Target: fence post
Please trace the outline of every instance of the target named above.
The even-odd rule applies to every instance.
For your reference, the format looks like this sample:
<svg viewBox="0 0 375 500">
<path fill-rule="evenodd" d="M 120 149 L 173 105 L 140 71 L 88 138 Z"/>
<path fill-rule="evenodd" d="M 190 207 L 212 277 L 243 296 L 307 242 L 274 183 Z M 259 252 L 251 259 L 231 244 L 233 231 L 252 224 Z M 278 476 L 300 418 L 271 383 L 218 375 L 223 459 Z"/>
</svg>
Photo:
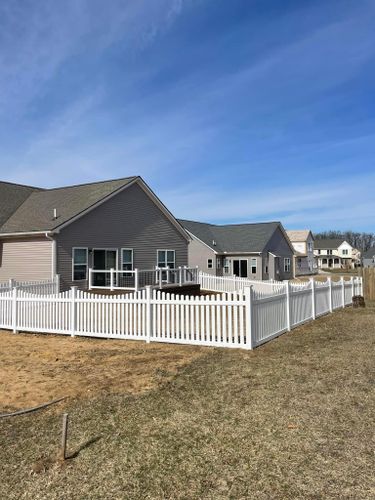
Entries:
<svg viewBox="0 0 375 500">
<path fill-rule="evenodd" d="M 114 270 L 112 267 L 110 270 L 110 290 L 113 291 L 114 289 Z"/>
<path fill-rule="evenodd" d="M 288 331 L 291 331 L 291 310 L 290 291 L 290 285 L 289 280 L 285 280 L 284 283 L 285 283 L 286 295 L 286 311 L 287 327 Z"/>
<path fill-rule="evenodd" d="M 244 288 L 245 302 L 245 317 L 246 339 L 246 349 L 252 350 L 254 346 L 253 317 L 253 286 L 249 286 Z"/>
<path fill-rule="evenodd" d="M 70 334 L 73 338 L 75 336 L 76 326 L 76 302 L 77 288 L 78 287 L 75 286 L 71 287 L 70 298 Z"/>
<path fill-rule="evenodd" d="M 355 287 L 354 278 L 352 275 L 351 279 L 352 293 L 352 300 L 355 294 Z"/>
<path fill-rule="evenodd" d="M 329 297 L 329 310 L 331 314 L 333 311 L 333 306 L 332 289 L 332 280 L 330 276 L 327 279 L 328 283 Z"/>
<path fill-rule="evenodd" d="M 55 277 L 55 292 L 56 294 L 60 293 L 60 276 L 58 273 Z"/>
<path fill-rule="evenodd" d="M 162 288 L 162 272 L 163 272 L 161 268 L 159 268 L 159 287 L 161 291 Z"/>
<path fill-rule="evenodd" d="M 342 295 L 342 308 L 345 308 L 345 288 L 344 277 L 341 277 L 341 281 Z"/>
<path fill-rule="evenodd" d="M 17 333 L 17 287 L 13 287 L 12 292 L 12 327 L 13 333 Z"/>
<path fill-rule="evenodd" d="M 312 294 L 312 319 L 315 320 L 316 318 L 316 310 L 315 291 L 315 282 L 314 278 L 310 278 Z"/>
<path fill-rule="evenodd" d="M 181 287 L 183 283 L 182 268 L 183 267 L 179 266 L 179 286 Z"/>
<path fill-rule="evenodd" d="M 152 296 L 152 288 L 149 284 L 147 287 L 146 285 L 146 342 L 150 344 L 152 333 L 152 300 L 151 302 Z"/>
<path fill-rule="evenodd" d="M 93 269 L 91 268 L 89 268 L 89 280 L 88 287 L 90 291 L 92 288 L 92 279 Z"/>
<path fill-rule="evenodd" d="M 9 287 L 11 291 L 15 286 L 15 280 L 11 278 L 10 280 L 9 278 Z"/>
</svg>

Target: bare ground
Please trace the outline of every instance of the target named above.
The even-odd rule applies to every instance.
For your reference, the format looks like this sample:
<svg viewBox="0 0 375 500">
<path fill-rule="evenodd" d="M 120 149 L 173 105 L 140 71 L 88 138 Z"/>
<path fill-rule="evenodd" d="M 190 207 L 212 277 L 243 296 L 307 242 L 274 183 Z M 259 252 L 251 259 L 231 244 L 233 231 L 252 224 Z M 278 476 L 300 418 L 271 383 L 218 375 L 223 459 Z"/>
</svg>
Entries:
<svg viewBox="0 0 375 500">
<path fill-rule="evenodd" d="M 375 393 L 375 307 L 370 303 L 365 310 L 346 308 L 298 328 L 251 352 L 227 349 L 207 349 L 123 342 L 81 340 L 61 339 L 63 344 L 80 346 L 68 376 L 64 379 L 64 389 L 73 382 L 76 370 L 84 384 L 90 379 L 87 373 L 95 373 L 94 380 L 100 380 L 100 372 L 106 370 L 111 358 L 105 352 L 96 357 L 95 353 L 113 349 L 115 358 L 122 351 L 117 367 L 123 370 L 137 349 L 148 359 L 159 358 L 156 370 L 172 370 L 166 353 L 183 357 L 174 375 L 146 377 L 148 390 L 126 395 L 127 387 L 118 383 L 115 374 L 89 395 L 76 391 L 65 407 L 71 417 L 68 443 L 70 459 L 62 463 L 56 459 L 60 440 L 61 414 L 54 408 L 21 417 L 0 420 L 0 499 L 151 499 L 191 500 L 200 499 L 259 499 L 358 500 L 375 498 Z M 31 372 L 44 356 L 37 354 L 35 364 L 30 365 L 20 350 L 22 346 L 41 337 L 7 335 L 0 352 L 0 365 L 3 366 L 4 349 L 24 339 L 14 351 L 26 374 Z M 59 373 L 51 359 L 47 364 L 53 376 Z M 60 345 L 56 337 L 50 345 Z M 31 402 L 34 383 L 29 390 Z M 50 338 L 41 338 L 48 343 Z"/>
</svg>

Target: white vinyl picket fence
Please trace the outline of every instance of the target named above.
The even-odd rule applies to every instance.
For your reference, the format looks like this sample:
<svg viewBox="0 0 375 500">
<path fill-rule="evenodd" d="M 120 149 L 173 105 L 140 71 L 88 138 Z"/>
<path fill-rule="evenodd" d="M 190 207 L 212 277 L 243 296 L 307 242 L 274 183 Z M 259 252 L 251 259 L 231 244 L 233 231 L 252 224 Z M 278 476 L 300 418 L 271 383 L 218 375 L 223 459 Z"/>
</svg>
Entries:
<svg viewBox="0 0 375 500">
<path fill-rule="evenodd" d="M 60 288 L 60 278 L 58 274 L 52 279 L 48 280 L 28 281 L 22 281 L 22 282 L 12 279 L 5 282 L 0 282 L 0 293 L 10 291 L 15 287 L 21 290 L 38 295 L 38 294 L 42 295 L 57 294 Z"/>
<path fill-rule="evenodd" d="M 255 280 L 233 276 L 229 277 L 224 277 L 216 276 L 200 271 L 198 274 L 198 282 L 203 290 L 207 290 L 219 292 L 238 292 L 243 291 L 245 287 L 252 286 L 254 290 L 267 293 L 276 293 L 284 288 L 283 282 L 270 280 L 265 281 Z"/>
<path fill-rule="evenodd" d="M 17 288 L 0 293 L 0 328 L 22 331 L 43 332 L 83 336 L 138 340 L 251 349 L 266 342 L 298 325 L 351 303 L 353 295 L 362 294 L 362 281 L 360 277 L 346 281 L 333 282 L 329 279 L 325 282 L 311 282 L 298 284 L 287 282 L 279 284 L 277 290 L 271 291 L 256 290 L 245 286 L 243 291 L 196 297 L 185 297 L 154 290 L 150 287 L 132 294 L 116 296 L 96 295 L 80 291 L 74 287 L 69 291 L 57 294 L 44 295 L 36 294 Z"/>
</svg>

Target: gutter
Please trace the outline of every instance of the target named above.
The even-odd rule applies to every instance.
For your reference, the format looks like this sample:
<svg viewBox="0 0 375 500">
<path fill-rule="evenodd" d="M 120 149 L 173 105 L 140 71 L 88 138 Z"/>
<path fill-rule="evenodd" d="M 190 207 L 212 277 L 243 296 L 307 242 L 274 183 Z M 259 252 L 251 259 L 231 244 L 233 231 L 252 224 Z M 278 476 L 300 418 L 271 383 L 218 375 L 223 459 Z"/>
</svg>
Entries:
<svg viewBox="0 0 375 500">
<path fill-rule="evenodd" d="M 26 232 L 6 233 L 0 233 L 0 238 L 5 237 L 14 237 L 21 236 L 19 237 L 26 236 L 38 236 L 43 235 L 47 237 L 47 235 L 55 234 L 54 233 L 54 231 L 35 231 L 33 232 Z"/>
</svg>

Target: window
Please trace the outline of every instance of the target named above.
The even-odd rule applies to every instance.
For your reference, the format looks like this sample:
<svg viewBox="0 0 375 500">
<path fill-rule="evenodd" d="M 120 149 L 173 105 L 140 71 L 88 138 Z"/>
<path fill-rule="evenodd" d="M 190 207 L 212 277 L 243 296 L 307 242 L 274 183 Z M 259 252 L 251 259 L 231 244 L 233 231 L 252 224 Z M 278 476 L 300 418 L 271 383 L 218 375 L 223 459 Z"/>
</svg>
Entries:
<svg viewBox="0 0 375 500">
<path fill-rule="evenodd" d="M 247 278 L 248 276 L 248 261 L 244 259 L 239 259 L 241 260 L 233 260 L 233 275 L 240 277 Z"/>
<path fill-rule="evenodd" d="M 230 264 L 229 259 L 225 258 L 224 257 L 224 261 L 223 265 L 225 274 L 228 274 L 229 272 Z"/>
<path fill-rule="evenodd" d="M 251 258 L 251 274 L 256 274 L 257 272 L 257 259 L 255 258 Z"/>
<path fill-rule="evenodd" d="M 72 271 L 73 277 L 73 281 L 87 280 L 88 255 L 88 248 L 73 248 L 73 267 Z"/>
<path fill-rule="evenodd" d="M 290 258 L 284 258 L 284 272 L 289 273 L 290 271 Z"/>
<path fill-rule="evenodd" d="M 122 249 L 121 260 L 122 258 L 122 270 L 133 270 L 133 249 Z"/>
<path fill-rule="evenodd" d="M 313 246 L 312 242 L 309 242 L 308 245 L 308 251 L 311 252 L 313 251 Z"/>
<path fill-rule="evenodd" d="M 207 267 L 208 269 L 212 269 L 213 267 L 213 259 L 208 259 L 207 262 Z"/>
<path fill-rule="evenodd" d="M 343 249 L 342 252 L 343 255 L 348 255 L 348 249 Z"/>
<path fill-rule="evenodd" d="M 170 269 L 174 269 L 175 267 L 175 250 L 158 250 L 157 253 L 157 266 L 161 268 L 164 268 L 169 267 Z"/>
<path fill-rule="evenodd" d="M 320 255 L 321 254 L 321 250 L 319 248 L 318 250 L 318 254 Z"/>
<path fill-rule="evenodd" d="M 327 249 L 327 254 L 330 255 L 332 255 L 332 251 L 333 253 L 332 249 L 328 250 Z"/>
</svg>

